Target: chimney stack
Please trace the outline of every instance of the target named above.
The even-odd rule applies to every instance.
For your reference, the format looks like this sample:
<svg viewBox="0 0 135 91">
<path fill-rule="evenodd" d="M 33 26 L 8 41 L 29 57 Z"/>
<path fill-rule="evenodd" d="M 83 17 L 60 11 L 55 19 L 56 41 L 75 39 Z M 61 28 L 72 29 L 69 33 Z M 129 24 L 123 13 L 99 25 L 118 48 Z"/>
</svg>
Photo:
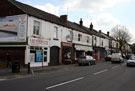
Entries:
<svg viewBox="0 0 135 91">
<path fill-rule="evenodd" d="M 107 36 L 109 36 L 109 30 L 107 33 Z"/>
<path fill-rule="evenodd" d="M 80 19 L 80 23 L 79 21 L 81 27 L 82 25 L 83 27 L 83 22 L 81 17 Z"/>
<path fill-rule="evenodd" d="M 99 34 L 100 33 L 103 31 L 99 30 Z"/>
<path fill-rule="evenodd" d="M 93 25 L 91 21 L 90 30 L 93 30 Z"/>
<path fill-rule="evenodd" d="M 60 18 L 63 22 L 66 22 L 67 20 L 67 15 L 61 15 Z"/>
</svg>

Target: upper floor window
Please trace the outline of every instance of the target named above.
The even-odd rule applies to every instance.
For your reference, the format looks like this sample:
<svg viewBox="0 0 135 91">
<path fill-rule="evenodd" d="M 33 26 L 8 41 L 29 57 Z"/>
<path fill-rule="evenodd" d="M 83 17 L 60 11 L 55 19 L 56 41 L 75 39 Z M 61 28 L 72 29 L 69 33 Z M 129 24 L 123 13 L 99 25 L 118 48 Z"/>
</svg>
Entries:
<svg viewBox="0 0 135 91">
<path fill-rule="evenodd" d="M 54 29 L 53 33 L 53 37 L 54 39 L 58 39 L 58 27 L 55 26 Z"/>
<path fill-rule="evenodd" d="M 102 39 L 102 48 L 104 46 L 103 41 Z"/>
<path fill-rule="evenodd" d="M 81 40 L 82 35 L 80 34 L 78 34 L 78 41 L 82 41 Z"/>
<path fill-rule="evenodd" d="M 68 32 L 70 33 L 67 33 L 66 37 L 67 41 L 71 42 L 73 39 L 73 32 L 71 31 Z"/>
<path fill-rule="evenodd" d="M 90 41 L 90 39 L 88 35 L 87 37 L 87 43 L 91 42 Z"/>
<path fill-rule="evenodd" d="M 116 44 L 116 48 L 119 48 L 119 44 L 117 42 Z"/>
<path fill-rule="evenodd" d="M 40 29 L 40 22 L 36 21 L 34 21 L 33 30 L 33 34 L 38 35 L 39 35 Z"/>
</svg>

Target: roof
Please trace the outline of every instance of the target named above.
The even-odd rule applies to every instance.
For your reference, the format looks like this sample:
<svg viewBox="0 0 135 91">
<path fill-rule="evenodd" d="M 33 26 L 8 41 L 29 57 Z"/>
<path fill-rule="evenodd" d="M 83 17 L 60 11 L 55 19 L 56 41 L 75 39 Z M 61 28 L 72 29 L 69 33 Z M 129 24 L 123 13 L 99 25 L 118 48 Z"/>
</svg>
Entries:
<svg viewBox="0 0 135 91">
<path fill-rule="evenodd" d="M 46 12 L 33 7 L 29 5 L 24 4 L 20 2 L 13 0 L 7 0 L 10 2 L 25 13 L 32 16 L 45 20 L 59 25 L 73 29 L 74 29 L 78 31 L 85 33 L 89 33 L 84 30 L 80 28 L 80 27 L 73 23 L 69 21 L 64 22 L 59 18 L 61 17 L 56 16 Z"/>
</svg>

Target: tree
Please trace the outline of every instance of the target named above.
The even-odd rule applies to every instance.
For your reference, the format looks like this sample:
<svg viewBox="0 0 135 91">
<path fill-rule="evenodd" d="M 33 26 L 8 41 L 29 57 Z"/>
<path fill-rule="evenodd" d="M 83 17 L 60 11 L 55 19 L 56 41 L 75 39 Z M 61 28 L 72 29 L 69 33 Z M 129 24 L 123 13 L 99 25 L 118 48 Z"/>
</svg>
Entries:
<svg viewBox="0 0 135 91">
<path fill-rule="evenodd" d="M 122 53 L 122 48 L 123 48 L 125 44 L 129 43 L 131 40 L 131 34 L 130 34 L 128 29 L 124 26 L 120 25 L 116 25 L 116 26 L 112 28 L 111 32 L 111 36 L 115 39 L 117 40 L 115 41 L 118 41 L 120 45 L 119 48 Z"/>
<path fill-rule="evenodd" d="M 133 53 L 134 55 L 135 53 L 135 43 L 133 43 L 131 48 Z"/>
</svg>

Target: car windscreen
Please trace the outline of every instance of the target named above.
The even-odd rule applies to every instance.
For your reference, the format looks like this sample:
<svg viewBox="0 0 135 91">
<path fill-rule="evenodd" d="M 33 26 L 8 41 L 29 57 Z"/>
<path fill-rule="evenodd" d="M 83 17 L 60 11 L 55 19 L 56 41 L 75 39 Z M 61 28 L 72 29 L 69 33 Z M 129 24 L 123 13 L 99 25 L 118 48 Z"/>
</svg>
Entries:
<svg viewBox="0 0 135 91">
<path fill-rule="evenodd" d="M 135 57 L 133 56 L 132 56 L 128 59 L 131 60 L 135 60 Z"/>
<path fill-rule="evenodd" d="M 80 59 L 86 59 L 86 56 L 81 56 Z"/>
</svg>

